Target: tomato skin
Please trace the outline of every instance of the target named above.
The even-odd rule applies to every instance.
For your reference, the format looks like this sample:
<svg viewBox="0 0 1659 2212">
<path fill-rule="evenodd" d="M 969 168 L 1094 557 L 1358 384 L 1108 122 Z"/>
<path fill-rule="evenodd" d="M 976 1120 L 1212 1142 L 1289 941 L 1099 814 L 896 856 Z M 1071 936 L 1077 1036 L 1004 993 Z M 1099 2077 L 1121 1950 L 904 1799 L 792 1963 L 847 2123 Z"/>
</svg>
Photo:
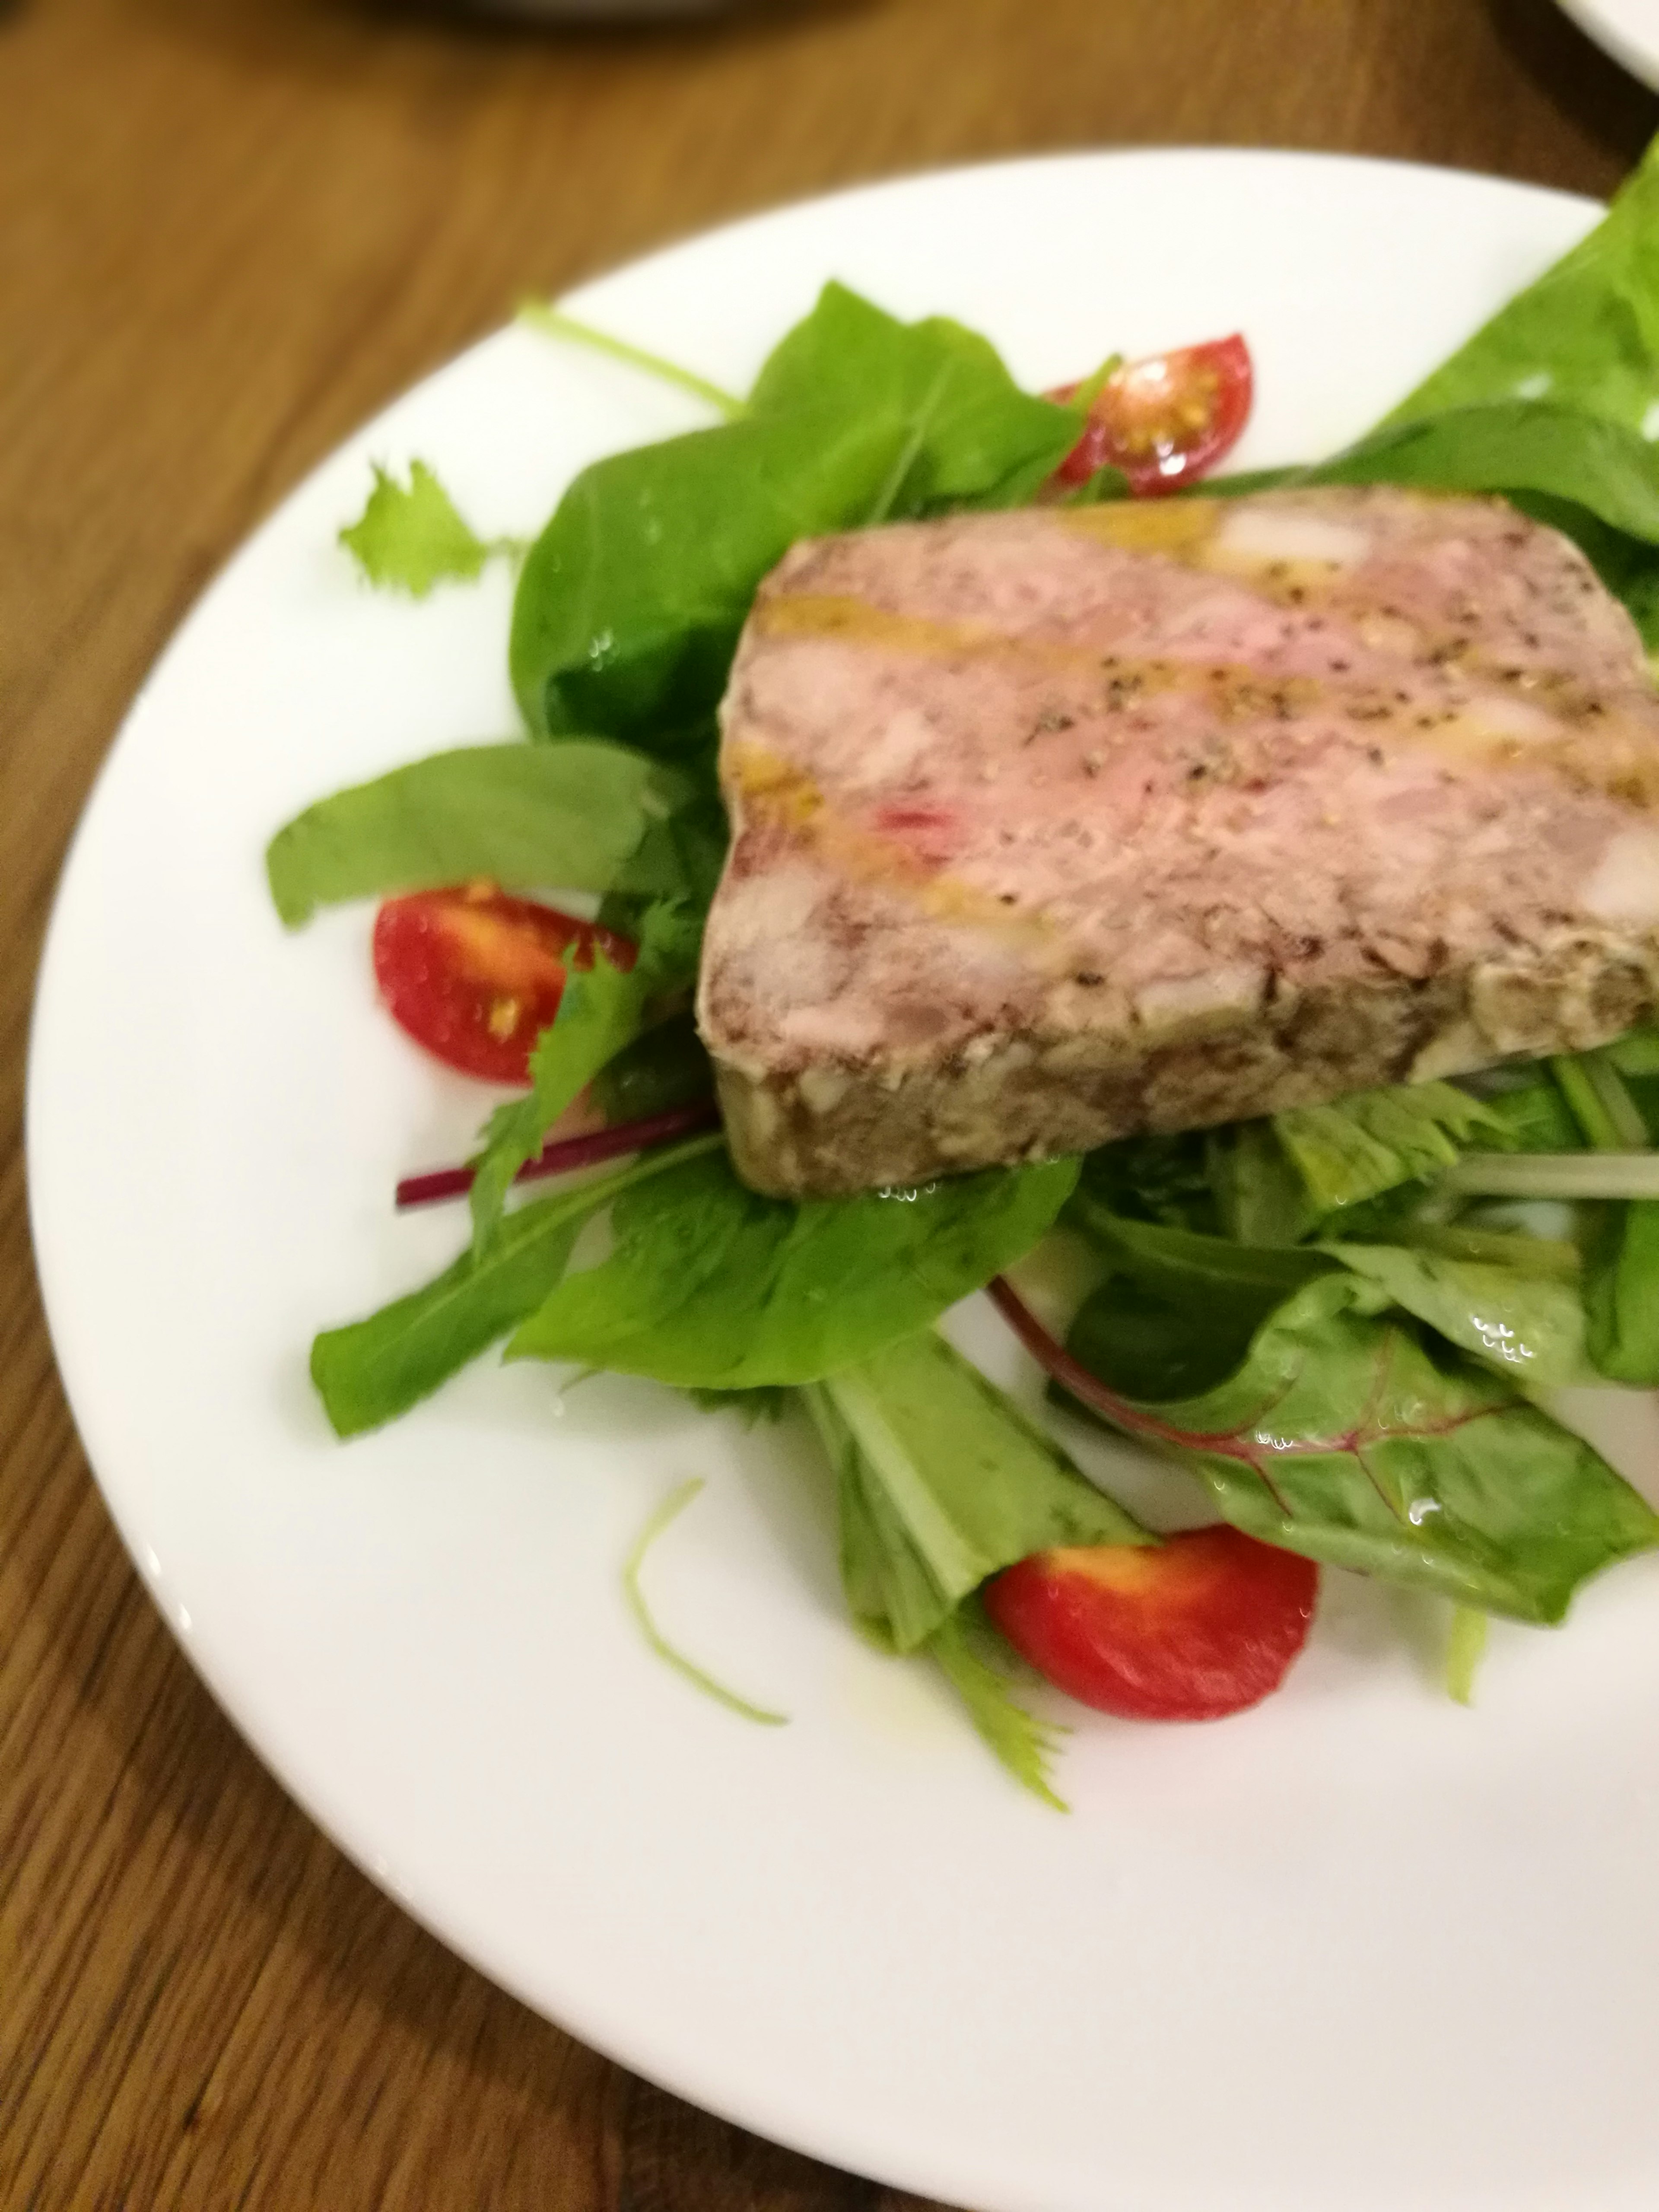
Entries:
<svg viewBox="0 0 1659 2212">
<path fill-rule="evenodd" d="M 1085 1705 L 1123 1717 L 1164 1720 L 1216 1719 L 1254 1705 L 1279 1686 L 1308 1636 L 1318 1588 L 1318 1567 L 1299 1556 L 1267 1546 L 1224 1523 L 1171 1535 L 1156 1546 L 1059 1548 L 1024 1559 L 990 1581 L 983 1593 L 989 1617 L 1014 1648 L 1051 1682 Z"/>
<path fill-rule="evenodd" d="M 1103 465 L 1121 470 L 1134 496 L 1164 495 L 1197 480 L 1229 452 L 1245 428 L 1253 399 L 1254 369 L 1248 347 L 1241 334 L 1123 364 L 1108 378 L 1092 403 L 1086 427 L 1077 445 L 1055 472 L 1054 481 L 1063 487 L 1081 484 Z M 1073 385 L 1053 395 L 1066 399 L 1077 389 Z"/>
<path fill-rule="evenodd" d="M 489 882 L 416 893 L 384 902 L 372 933 L 374 969 L 383 1001 L 404 1031 L 453 1069 L 485 1080 L 515 1085 L 529 1082 L 529 1054 L 537 1035 L 556 1015 L 570 969 L 591 968 L 596 945 L 617 966 L 630 969 L 637 953 L 629 939 L 546 906 L 503 893 Z"/>
</svg>

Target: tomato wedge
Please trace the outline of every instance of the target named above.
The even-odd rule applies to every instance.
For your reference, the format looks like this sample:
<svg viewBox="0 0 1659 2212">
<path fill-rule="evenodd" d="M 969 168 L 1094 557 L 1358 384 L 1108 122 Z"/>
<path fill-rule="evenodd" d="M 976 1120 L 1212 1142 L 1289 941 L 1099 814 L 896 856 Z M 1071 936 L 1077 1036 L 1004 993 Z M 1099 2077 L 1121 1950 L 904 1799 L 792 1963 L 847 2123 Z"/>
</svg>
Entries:
<svg viewBox="0 0 1659 2212">
<path fill-rule="evenodd" d="M 410 1036 L 455 1070 L 502 1084 L 526 1084 L 533 1039 L 556 1015 L 570 969 L 591 968 L 597 945 L 615 965 L 630 969 L 637 955 L 634 945 L 610 931 L 483 883 L 397 897 L 382 904 L 373 933 L 373 965 L 382 998 L 393 1017 Z"/>
<path fill-rule="evenodd" d="M 1103 465 L 1117 468 L 1127 477 L 1132 494 L 1143 496 L 1169 492 L 1198 479 L 1235 445 L 1248 420 L 1253 397 L 1253 364 L 1244 338 L 1236 335 L 1126 363 L 1109 376 L 1092 402 L 1085 433 L 1054 475 L 1060 485 L 1079 485 Z M 1078 387 L 1073 385 L 1054 394 L 1068 399 Z"/>
<path fill-rule="evenodd" d="M 1313 1563 L 1219 1524 L 1172 1535 L 1156 1546 L 1060 1548 L 1023 1559 L 987 1584 L 984 1599 L 991 1619 L 1014 1648 L 1047 1679 L 1085 1705 L 1127 1718 L 1198 1720 L 1222 1717 L 1255 1705 L 1279 1686 L 1307 1637 L 1317 1593 L 1318 1569 Z"/>
</svg>

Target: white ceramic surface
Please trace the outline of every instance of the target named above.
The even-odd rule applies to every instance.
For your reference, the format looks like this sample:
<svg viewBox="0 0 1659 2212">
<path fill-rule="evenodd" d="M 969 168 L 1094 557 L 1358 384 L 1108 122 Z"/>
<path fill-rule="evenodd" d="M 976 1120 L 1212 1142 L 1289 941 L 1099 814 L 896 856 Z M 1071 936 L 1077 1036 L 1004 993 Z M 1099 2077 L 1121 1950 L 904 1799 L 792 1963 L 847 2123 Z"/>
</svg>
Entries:
<svg viewBox="0 0 1659 2212">
<path fill-rule="evenodd" d="M 1659 0 L 1559 0 L 1563 8 L 1602 48 L 1644 83 L 1659 90 Z"/>
<path fill-rule="evenodd" d="M 373 1006 L 362 908 L 285 937 L 264 898 L 260 850 L 271 829 L 315 794 L 448 743 L 507 732 L 505 575 L 416 605 L 362 592 L 333 541 L 380 461 L 427 457 L 484 532 L 532 531 L 580 463 L 697 420 L 692 404 L 607 361 L 515 331 L 489 340 L 392 408 L 305 483 L 216 581 L 150 678 L 98 784 L 66 872 L 40 989 L 29 1097 L 31 1196 L 52 1333 L 88 1453 L 136 1562 L 207 1682 L 276 1772 L 359 1863 L 456 1948 L 579 2035 L 693 2100 L 826 2159 L 987 2212 L 1651 2212 L 1659 2185 L 1659 1561 L 1627 1567 L 1589 1590 L 1564 1636 L 1499 1629 L 1473 1715 L 1439 1693 L 1437 1613 L 1333 1576 L 1311 1648 L 1281 1698 L 1224 1725 L 1158 1731 L 1084 1717 L 1064 1759 L 1065 1819 L 1009 1784 L 927 1673 L 866 1652 L 842 1619 L 823 1472 L 806 1437 L 704 1418 L 654 1386 L 602 1378 L 561 1398 L 549 1370 L 481 1364 L 393 1430 L 342 1448 L 327 1434 L 304 1375 L 309 1333 L 424 1279 L 462 1238 L 453 1213 L 392 1218 L 393 1178 L 463 1149 L 479 1098 L 410 1050 Z M 1023 162 L 873 188 L 744 223 L 588 287 L 574 310 L 737 386 L 831 273 L 905 313 L 945 309 L 993 333 L 1026 381 L 1051 384 L 1101 358 L 1243 328 L 1256 352 L 1261 397 L 1242 464 L 1315 453 L 1360 428 L 1593 219 L 1588 204 L 1465 176 L 1299 157 L 1173 152 Z M 650 1569 L 664 1623 L 722 1676 L 793 1718 L 766 1732 L 700 1698 L 647 1653 L 623 1614 L 617 1567 L 650 1505 L 686 1474 L 709 1480 Z M 1626 1401 L 1621 1456 L 1652 1468 L 1659 1429 L 1647 1401 Z M 1006 1376 L 1019 1367 L 982 1306 L 959 1326 Z"/>
</svg>

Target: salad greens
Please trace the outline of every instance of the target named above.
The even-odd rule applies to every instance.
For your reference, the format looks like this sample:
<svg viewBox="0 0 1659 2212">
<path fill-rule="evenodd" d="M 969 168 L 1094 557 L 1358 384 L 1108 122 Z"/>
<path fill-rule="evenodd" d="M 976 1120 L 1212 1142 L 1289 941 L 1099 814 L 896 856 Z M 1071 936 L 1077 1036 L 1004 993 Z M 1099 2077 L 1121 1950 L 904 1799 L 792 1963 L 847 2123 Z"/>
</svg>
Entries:
<svg viewBox="0 0 1659 2212">
<path fill-rule="evenodd" d="M 1559 1621 L 1575 1588 L 1590 1573 L 1659 1541 L 1659 1519 L 1589 1446 L 1437 1334 L 1404 1317 L 1390 1282 L 1309 1255 L 1302 1283 L 1277 1295 L 1261 1270 L 1238 1266 L 1222 1331 L 1212 1321 L 1234 1266 L 1226 1250 L 1196 1255 L 1188 1233 L 1139 1226 L 1116 1245 L 1108 1278 L 1083 1304 L 1067 1342 L 1072 1357 L 1103 1387 L 1087 1404 L 1194 1467 L 1224 1516 L 1253 1535 L 1331 1564 L 1352 1567 L 1525 1620 Z M 1273 1255 L 1288 1280 L 1292 1255 Z M 1231 1356 L 1249 1327 L 1243 1359 Z"/>
<path fill-rule="evenodd" d="M 499 1235 L 507 1194 L 520 1169 L 538 1152 L 549 1131 L 587 1084 L 642 1035 L 653 1002 L 690 988 L 695 979 L 702 933 L 700 920 L 681 905 L 659 901 L 647 911 L 632 968 L 613 964 L 602 945 L 596 948 L 591 967 L 572 972 L 553 1021 L 536 1042 L 530 1061 L 531 1089 L 526 1096 L 498 1107 L 486 1125 L 471 1193 L 475 1255 L 482 1257 Z"/>
<path fill-rule="evenodd" d="M 591 1215 L 632 1188 L 720 1147 L 717 1134 L 643 1156 L 603 1178 L 566 1188 L 514 1211 L 483 1255 L 469 1246 L 441 1276 L 358 1322 L 320 1333 L 313 1343 L 310 1373 L 331 1425 L 342 1437 L 370 1430 L 404 1413 L 531 1314 L 562 1277 L 580 1231 Z"/>
<path fill-rule="evenodd" d="M 759 582 L 795 541 L 813 534 L 933 511 L 943 503 L 1011 504 L 1030 495 L 1075 442 L 1079 421 L 1073 410 L 1021 392 L 987 341 L 942 318 L 907 325 L 832 283 L 811 314 L 787 336 L 763 367 L 743 415 L 718 427 L 611 456 L 579 474 L 529 554 L 519 584 L 508 653 L 514 685 L 530 730 L 541 735 L 607 734 L 667 754 L 704 747 L 740 627 Z"/>
<path fill-rule="evenodd" d="M 987 1171 L 914 1189 L 796 1203 L 759 1196 L 738 1182 L 723 1150 L 678 1165 L 647 1195 L 622 1192 L 610 1211 L 611 1254 L 593 1267 L 566 1274 L 510 1338 L 507 1357 L 537 1356 L 641 1374 L 687 1388 L 733 1389 L 815 1382 L 921 1328 L 1033 1248 L 1054 1221 L 1076 1181 L 1075 1161 Z"/>
<path fill-rule="evenodd" d="M 1155 1540 L 1077 1470 L 1060 1450 L 935 1331 L 900 1340 L 807 1387 L 803 1396 L 836 1469 L 840 1496 L 842 1575 L 853 1616 L 866 1635 L 898 1651 L 912 1650 L 932 1637 L 988 1577 L 1018 1559 L 1056 1545 L 1148 1544 Z"/>
<path fill-rule="evenodd" d="M 1400 403 L 1387 419 L 1391 424 L 1497 398 L 1553 399 L 1583 413 L 1601 416 L 1645 434 L 1650 410 L 1659 399 L 1659 142 L 1656 143 L 1616 197 L 1608 213 L 1577 246 L 1516 295 Z"/>
<path fill-rule="evenodd" d="M 461 516 L 428 465 L 418 459 L 411 463 L 407 489 L 375 464 L 374 487 L 362 518 L 339 532 L 341 544 L 353 555 L 369 582 L 422 598 L 441 580 L 475 580 L 492 556 L 522 551 L 518 540 L 482 541 Z"/>
<path fill-rule="evenodd" d="M 689 780 L 636 752 L 606 744 L 580 743 L 540 750 L 518 742 L 452 749 L 336 794 L 307 809 L 273 837 L 265 856 L 269 884 L 278 914 L 290 927 L 307 921 L 319 905 L 485 878 L 509 888 L 667 893 L 682 888 L 686 872 L 662 833 L 663 825 L 692 798 Z"/>
<path fill-rule="evenodd" d="M 750 1721 L 766 1726 L 787 1725 L 788 1716 L 755 1704 L 722 1685 L 672 1643 L 659 1629 L 642 1588 L 641 1573 L 647 1558 L 658 1539 L 704 1488 L 702 1479 L 692 1478 L 674 1487 L 649 1516 L 623 1566 L 623 1587 L 631 1611 L 647 1644 L 654 1653 L 702 1692 Z"/>
<path fill-rule="evenodd" d="M 1087 1254 L 1093 1279 L 1051 1370 L 1083 1408 L 1187 1468 L 1228 1521 L 1276 1546 L 1444 1595 L 1455 1607 L 1447 1681 L 1467 1701 L 1489 1614 L 1559 1622 L 1584 1578 L 1659 1541 L 1659 1520 L 1589 1446 L 1552 1419 L 1540 1395 L 1586 1377 L 1659 1385 L 1659 1033 L 1473 1081 L 1376 1091 L 1221 1130 L 1125 1140 L 1089 1157 L 796 1206 L 740 1184 L 719 1134 L 694 1138 L 512 1208 L 510 1181 L 584 1085 L 615 1115 L 708 1095 L 711 1074 L 684 1006 L 726 834 L 714 769 L 714 720 L 739 630 L 761 578 L 805 535 L 1031 499 L 1075 443 L 1089 388 L 1066 405 L 1021 392 L 987 340 L 943 318 L 907 325 L 835 283 L 765 362 L 746 399 L 544 309 L 529 318 L 701 393 L 723 418 L 714 427 L 604 459 L 577 476 L 522 564 L 508 659 L 528 738 L 450 751 L 321 801 L 278 833 L 267 857 L 274 902 L 291 927 L 328 902 L 486 878 L 514 890 L 557 885 L 599 896 L 601 919 L 638 940 L 638 963 L 576 973 L 533 1052 L 529 1091 L 490 1117 L 474 1168 L 472 1241 L 438 1279 L 315 1341 L 311 1371 L 342 1437 L 397 1417 L 485 1349 L 656 1377 L 714 1407 L 805 1412 L 834 1469 L 843 1583 L 854 1622 L 882 1650 L 931 1657 L 1005 1766 L 1049 1802 L 1056 1728 L 1022 1703 L 977 1596 L 989 1576 L 1048 1547 L 1157 1545 L 937 1332 L 939 1317 L 1060 1228 Z M 1205 485 L 1220 498 L 1272 481 L 1400 483 L 1500 492 L 1576 538 L 1654 643 L 1659 635 L 1659 150 L 1596 229 L 1345 453 L 1305 468 Z M 365 515 L 342 538 L 372 581 L 416 592 L 477 574 L 491 552 L 419 461 L 405 489 L 378 469 Z M 649 1639 L 705 1688 L 763 1719 L 663 1644 L 638 1589 L 643 1547 L 690 1494 L 674 1493 L 629 1561 L 627 1589 Z M 1108 470 L 1070 496 L 1122 496 Z"/>
<path fill-rule="evenodd" d="M 1291 1109 L 1273 1118 L 1273 1133 L 1298 1176 L 1308 1200 L 1317 1214 L 1323 1215 L 1371 1200 L 1403 1183 L 1419 1180 L 1452 1164 L 1472 1142 L 1504 1142 L 1504 1126 L 1498 1115 L 1467 1091 L 1448 1083 L 1433 1082 L 1354 1094 L 1330 1104 Z"/>
</svg>

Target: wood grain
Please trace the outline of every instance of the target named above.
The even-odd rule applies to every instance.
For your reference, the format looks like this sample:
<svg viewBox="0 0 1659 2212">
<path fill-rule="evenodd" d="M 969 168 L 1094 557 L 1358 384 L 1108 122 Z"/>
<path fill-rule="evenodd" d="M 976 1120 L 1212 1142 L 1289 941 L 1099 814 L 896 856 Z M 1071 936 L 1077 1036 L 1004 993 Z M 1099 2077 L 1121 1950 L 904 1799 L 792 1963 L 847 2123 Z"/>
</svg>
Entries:
<svg viewBox="0 0 1659 2212">
<path fill-rule="evenodd" d="M 28 1252 L 20 1117 L 31 979 L 53 879 L 87 788 L 137 682 L 204 580 L 260 515 L 362 416 L 506 314 L 514 301 L 735 213 L 849 181 L 986 155 L 1079 145 L 1194 142 L 1327 148 L 1404 156 L 1606 192 L 1659 125 L 1659 109 L 1540 0 L 866 0 L 763 6 L 705 27 L 567 34 L 311 0 L 16 0 L 0 29 L 0 917 L 10 950 L 0 992 L 0 2207 L 368 2211 L 371 2207 L 799 2212 L 898 2200 L 701 2115 L 599 2060 L 465 1968 L 359 1876 L 285 1799 L 201 1689 L 130 1570 L 93 1488 L 52 1368 Z"/>
</svg>

